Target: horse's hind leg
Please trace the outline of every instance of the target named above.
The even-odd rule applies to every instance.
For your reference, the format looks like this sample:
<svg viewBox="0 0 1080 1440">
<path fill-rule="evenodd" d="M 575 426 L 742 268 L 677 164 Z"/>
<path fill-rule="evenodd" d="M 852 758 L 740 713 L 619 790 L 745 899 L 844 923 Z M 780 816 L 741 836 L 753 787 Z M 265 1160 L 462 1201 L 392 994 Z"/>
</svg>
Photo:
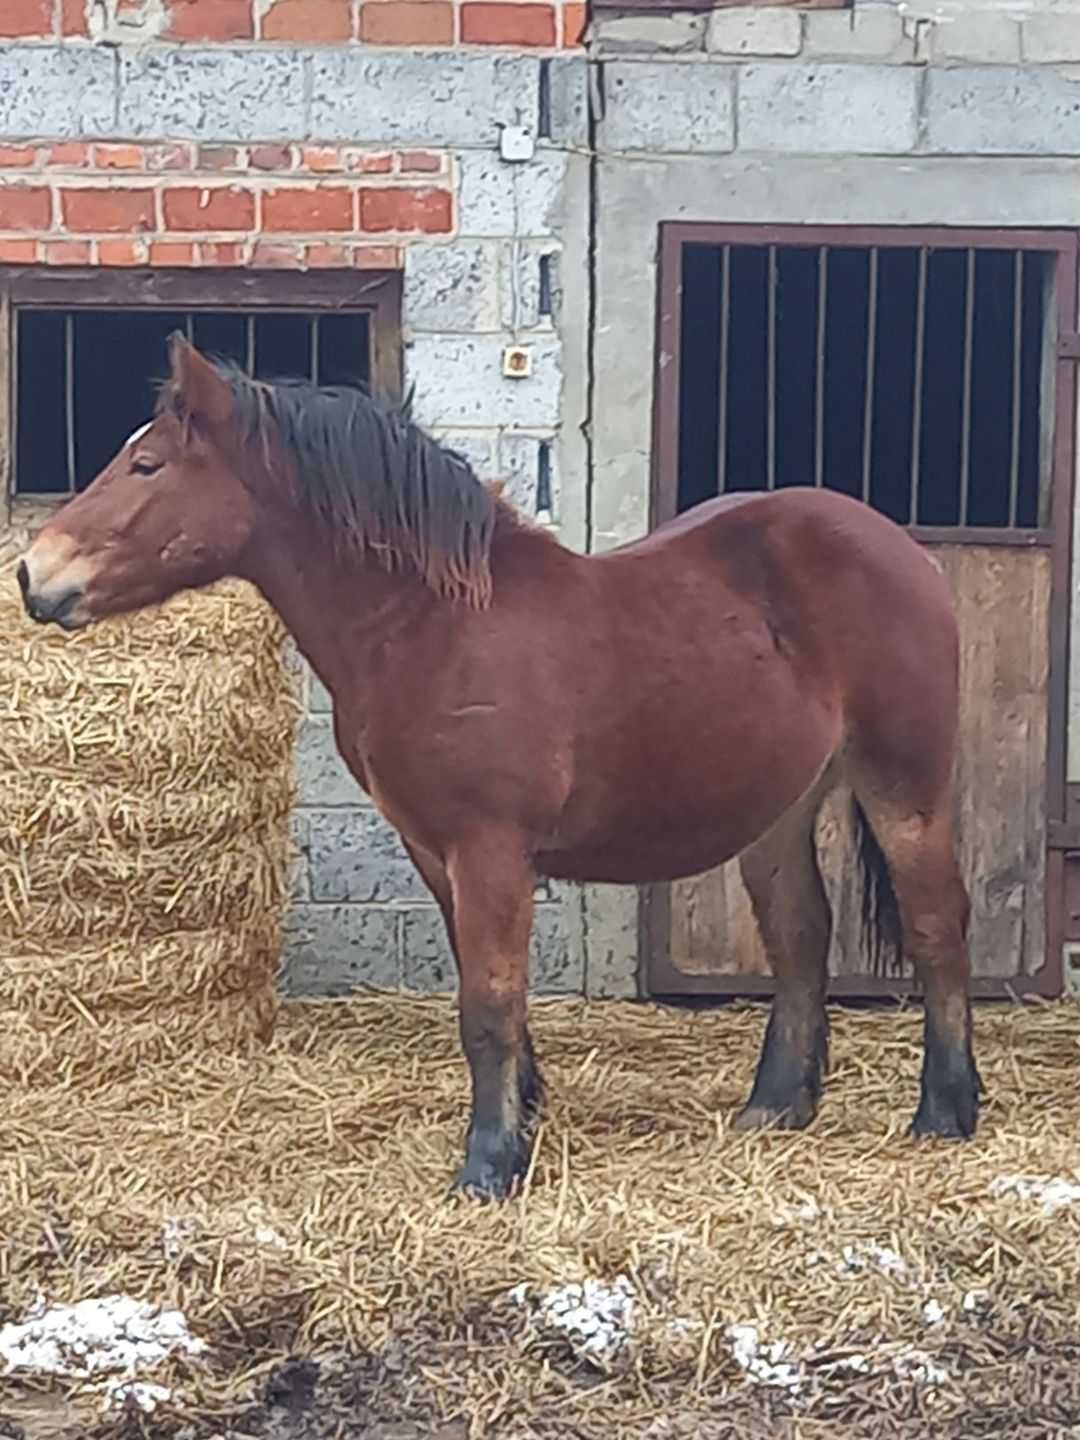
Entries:
<svg viewBox="0 0 1080 1440">
<path fill-rule="evenodd" d="M 915 970 L 925 995 L 924 1052 L 920 1102 L 912 1126 L 914 1135 L 966 1138 L 975 1133 L 981 1085 L 973 1056 L 971 1010 L 968 992 L 969 964 L 967 937 L 970 903 L 956 858 L 951 797 L 946 797 L 934 813 L 897 814 L 892 807 L 874 803 L 872 796 L 859 798 L 888 866 L 889 876 L 898 906 L 904 954 Z"/>
<path fill-rule="evenodd" d="M 794 1129 L 805 1127 L 814 1118 L 827 1059 L 828 1037 L 825 997 L 832 916 L 818 865 L 813 824 L 829 784 L 824 780 L 740 858 L 740 867 L 777 985 L 751 1096 L 735 1123 L 737 1129 L 773 1128 Z"/>
</svg>

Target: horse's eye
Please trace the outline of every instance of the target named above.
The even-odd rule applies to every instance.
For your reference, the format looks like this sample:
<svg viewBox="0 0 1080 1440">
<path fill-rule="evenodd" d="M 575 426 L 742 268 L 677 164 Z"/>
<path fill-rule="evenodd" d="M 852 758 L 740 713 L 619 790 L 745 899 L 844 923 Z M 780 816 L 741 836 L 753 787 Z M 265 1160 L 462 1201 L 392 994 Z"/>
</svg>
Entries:
<svg viewBox="0 0 1080 1440">
<path fill-rule="evenodd" d="M 147 456 L 141 456 L 133 461 L 131 468 L 133 473 L 142 476 L 151 476 L 159 471 L 162 467 L 162 462 Z"/>
</svg>

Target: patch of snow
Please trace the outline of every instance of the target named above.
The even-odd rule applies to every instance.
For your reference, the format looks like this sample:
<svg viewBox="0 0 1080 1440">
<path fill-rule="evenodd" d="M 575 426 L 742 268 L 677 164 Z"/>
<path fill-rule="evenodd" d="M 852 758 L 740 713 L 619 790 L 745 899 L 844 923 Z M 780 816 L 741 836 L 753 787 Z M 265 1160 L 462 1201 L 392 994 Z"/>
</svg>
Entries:
<svg viewBox="0 0 1080 1440">
<path fill-rule="evenodd" d="M 705 1327 L 705 1323 L 699 1319 L 682 1317 L 677 1317 L 667 1322 L 666 1327 L 669 1334 L 677 1338 L 682 1338 L 690 1334 L 702 1331 Z"/>
<path fill-rule="evenodd" d="M 162 1249 L 165 1259 L 171 1263 L 180 1259 L 197 1235 L 199 1226 L 194 1220 L 186 1218 L 168 1218 L 162 1226 Z"/>
<path fill-rule="evenodd" d="M 276 1249 L 283 1250 L 287 1248 L 287 1243 L 283 1236 L 271 1227 L 266 1225 L 259 1225 L 254 1228 L 253 1237 L 257 1244 L 269 1246 Z"/>
<path fill-rule="evenodd" d="M 131 1377 L 140 1369 L 152 1367 L 174 1352 L 197 1354 L 206 1349 L 205 1343 L 192 1336 L 181 1311 L 158 1311 L 151 1305 L 119 1293 L 40 1311 L 22 1323 L 12 1323 L 0 1328 L 0 1358 L 7 1374 L 19 1371 L 84 1378 L 107 1372 L 121 1372 Z"/>
<path fill-rule="evenodd" d="M 962 1302 L 964 1312 L 977 1318 L 983 1318 L 988 1315 L 991 1309 L 991 1302 L 988 1292 L 981 1290 L 972 1290 L 965 1293 Z"/>
<path fill-rule="evenodd" d="M 634 1324 L 634 1294 L 629 1280 L 620 1274 L 610 1286 L 593 1279 L 564 1285 L 531 1300 L 527 1285 L 520 1285 L 510 1292 L 509 1298 L 518 1305 L 530 1305 L 541 1325 L 567 1339 L 576 1354 L 590 1361 L 605 1364 L 615 1359 L 626 1345 Z"/>
<path fill-rule="evenodd" d="M 890 1247 L 879 1245 L 875 1242 L 860 1242 L 856 1244 L 844 1246 L 842 1254 L 843 1258 L 841 1269 L 847 1273 L 861 1273 L 873 1269 L 899 1280 L 907 1278 L 909 1272 L 907 1264 L 903 1257 Z"/>
<path fill-rule="evenodd" d="M 872 1343 L 872 1348 L 833 1358 L 811 1357 L 808 1362 L 815 1373 L 827 1377 L 836 1377 L 844 1374 L 865 1375 L 890 1369 L 899 1378 L 905 1378 L 920 1384 L 937 1385 L 944 1383 L 949 1377 L 948 1372 L 940 1366 L 923 1350 L 899 1350 L 879 1335 Z"/>
<path fill-rule="evenodd" d="M 873 1367 L 873 1360 L 868 1356 L 861 1353 L 856 1353 L 836 1361 L 835 1369 L 844 1370 L 859 1374 L 871 1373 Z"/>
<path fill-rule="evenodd" d="M 283 1250 L 287 1248 L 287 1240 L 270 1224 L 263 1206 L 258 1200 L 251 1200 L 243 1208 L 243 1213 L 246 1224 L 250 1227 L 250 1236 L 256 1244 Z"/>
<path fill-rule="evenodd" d="M 792 1345 L 785 1341 L 762 1342 L 757 1327 L 752 1324 L 736 1324 L 728 1327 L 726 1333 L 736 1362 L 748 1377 L 757 1383 L 783 1389 L 796 1396 L 802 1387 L 801 1366 L 795 1357 Z"/>
<path fill-rule="evenodd" d="M 774 1228 L 781 1229 L 804 1224 L 813 1224 L 821 1218 L 823 1213 L 818 1203 L 811 1195 L 804 1198 L 794 1205 L 783 1207 L 774 1214 L 771 1221 Z"/>
<path fill-rule="evenodd" d="M 146 1413 L 152 1413 L 158 1405 L 171 1399 L 171 1391 L 166 1387 L 155 1383 L 126 1380 L 115 1380 L 106 1385 L 106 1406 L 123 1408 L 130 1405 Z"/>
<path fill-rule="evenodd" d="M 936 1298 L 931 1297 L 923 1304 L 922 1313 L 925 1324 L 932 1327 L 942 1324 L 946 1317 L 946 1312 L 940 1303 Z"/>
<path fill-rule="evenodd" d="M 919 1350 L 911 1350 L 896 1356 L 893 1361 L 893 1367 L 896 1374 L 901 1377 L 910 1379 L 922 1384 L 937 1385 L 945 1383 L 949 1377 L 948 1372 L 935 1363 L 926 1352 Z"/>
<path fill-rule="evenodd" d="M 1012 1194 L 1023 1200 L 1031 1200 L 1039 1203 L 1043 1215 L 1050 1216 L 1065 1208 L 1080 1201 L 1080 1184 L 1053 1177 L 1003 1176 L 993 1180 L 990 1193 L 996 1197 Z"/>
</svg>

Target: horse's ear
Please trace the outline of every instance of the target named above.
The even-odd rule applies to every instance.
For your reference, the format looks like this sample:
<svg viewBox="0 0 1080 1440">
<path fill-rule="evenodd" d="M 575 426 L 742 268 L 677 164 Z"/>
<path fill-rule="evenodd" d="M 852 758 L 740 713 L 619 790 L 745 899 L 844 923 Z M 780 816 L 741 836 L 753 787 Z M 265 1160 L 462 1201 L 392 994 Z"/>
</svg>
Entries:
<svg viewBox="0 0 1080 1440">
<path fill-rule="evenodd" d="M 185 417 L 210 426 L 223 425 L 229 421 L 233 412 L 233 396 L 229 385 L 213 366 L 187 339 L 181 332 L 174 332 L 169 339 L 169 355 L 171 371 L 170 389 Z"/>
</svg>

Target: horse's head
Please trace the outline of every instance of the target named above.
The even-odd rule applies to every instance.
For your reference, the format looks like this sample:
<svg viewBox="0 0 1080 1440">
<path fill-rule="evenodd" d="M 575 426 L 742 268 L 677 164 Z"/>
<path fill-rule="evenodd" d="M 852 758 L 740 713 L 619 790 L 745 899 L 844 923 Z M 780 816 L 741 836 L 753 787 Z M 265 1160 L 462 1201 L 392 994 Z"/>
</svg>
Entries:
<svg viewBox="0 0 1080 1440">
<path fill-rule="evenodd" d="M 234 398 L 228 382 L 187 340 L 175 335 L 170 344 L 171 371 L 155 418 L 132 436 L 84 492 L 63 507 L 42 529 L 17 568 L 27 612 L 40 623 L 54 622 L 71 631 L 103 618 L 158 604 L 181 589 L 202 587 L 232 573 L 254 526 L 254 501 L 241 472 L 240 439 L 234 424 Z"/>
</svg>

